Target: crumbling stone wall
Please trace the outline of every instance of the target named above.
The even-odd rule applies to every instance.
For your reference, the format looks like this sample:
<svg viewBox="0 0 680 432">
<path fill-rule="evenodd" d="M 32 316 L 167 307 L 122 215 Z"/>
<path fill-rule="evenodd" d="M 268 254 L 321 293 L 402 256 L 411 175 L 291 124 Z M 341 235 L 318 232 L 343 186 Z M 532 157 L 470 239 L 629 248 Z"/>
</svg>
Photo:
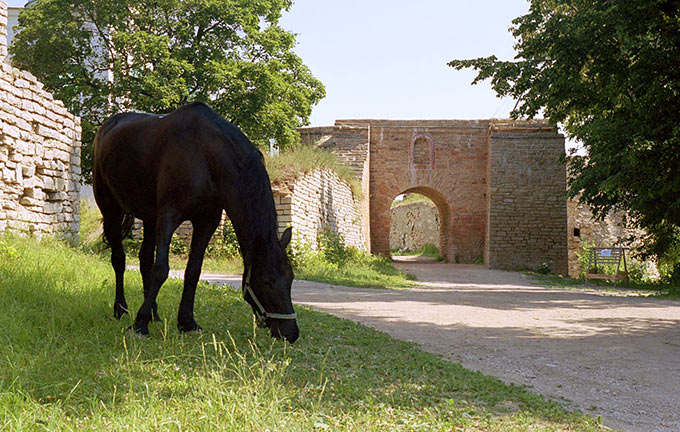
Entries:
<svg viewBox="0 0 680 432">
<path fill-rule="evenodd" d="M 417 201 L 395 205 L 391 208 L 390 225 L 390 250 L 398 250 L 417 251 L 422 250 L 426 244 L 434 244 L 439 250 L 439 213 L 435 204 L 428 201 Z"/>
<path fill-rule="evenodd" d="M 361 202 L 354 194 L 350 186 L 339 178 L 335 172 L 325 169 L 319 169 L 283 184 L 278 183 L 273 185 L 280 235 L 287 226 L 293 227 L 293 238 L 304 244 L 309 244 L 315 250 L 318 246 L 318 236 L 328 230 L 342 236 L 346 245 L 353 246 L 361 250 L 366 250 L 366 240 L 363 233 L 361 223 Z"/>
<path fill-rule="evenodd" d="M 79 224 L 81 133 L 80 120 L 68 112 L 63 103 L 53 99 L 52 95 L 43 89 L 43 85 L 30 73 L 17 69 L 5 61 L 7 52 L 6 28 L 7 20 L 7 4 L 0 0 L 0 231 L 9 230 L 41 235 L 52 234 L 76 240 L 79 232 Z"/>
<path fill-rule="evenodd" d="M 580 267 L 577 254 L 581 249 L 581 242 L 601 247 L 614 246 L 624 247 L 629 246 L 627 241 L 630 237 L 638 239 L 644 235 L 644 231 L 627 228 L 623 222 L 623 214 L 614 212 L 609 214 L 602 220 L 596 220 L 588 206 L 573 199 L 567 199 L 568 227 L 568 253 L 569 277 L 580 277 Z M 631 259 L 629 254 L 626 259 Z"/>
</svg>

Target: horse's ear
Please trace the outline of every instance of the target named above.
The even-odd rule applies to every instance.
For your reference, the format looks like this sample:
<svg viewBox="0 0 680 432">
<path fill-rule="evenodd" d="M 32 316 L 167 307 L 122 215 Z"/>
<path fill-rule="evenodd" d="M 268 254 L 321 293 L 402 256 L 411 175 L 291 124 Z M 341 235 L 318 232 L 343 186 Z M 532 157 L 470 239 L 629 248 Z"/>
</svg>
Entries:
<svg viewBox="0 0 680 432">
<path fill-rule="evenodd" d="M 292 228 L 288 227 L 283 233 L 281 236 L 280 241 L 281 245 L 283 249 L 286 249 L 290 242 L 292 237 Z"/>
</svg>

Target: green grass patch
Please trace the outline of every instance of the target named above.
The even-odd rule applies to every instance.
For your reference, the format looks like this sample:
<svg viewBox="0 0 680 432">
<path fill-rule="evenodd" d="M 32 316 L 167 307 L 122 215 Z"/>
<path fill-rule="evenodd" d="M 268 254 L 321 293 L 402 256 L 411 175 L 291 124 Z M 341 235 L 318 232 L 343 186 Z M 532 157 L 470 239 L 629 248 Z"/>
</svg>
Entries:
<svg viewBox="0 0 680 432">
<path fill-rule="evenodd" d="M 438 261 L 444 261 L 445 259 L 440 254 L 438 248 L 434 244 L 430 243 L 426 243 L 422 249 L 414 251 L 403 249 L 395 249 L 391 250 L 392 255 L 407 256 L 421 256 L 433 258 Z"/>
<path fill-rule="evenodd" d="M 151 337 L 143 341 L 124 332 L 132 319 L 112 320 L 113 270 L 102 257 L 73 250 L 55 241 L 35 241 L 4 236 L 0 238 L 0 359 L 0 431 L 54 430 L 159 431 L 265 431 L 448 431 L 452 430 L 557 431 L 605 431 L 593 417 L 567 411 L 535 394 L 468 370 L 371 329 L 298 306 L 301 339 L 294 345 L 274 340 L 253 325 L 251 310 L 234 290 L 201 283 L 197 291 L 196 318 L 205 329 L 201 334 L 184 335 L 177 332 L 175 315 L 182 283 L 169 279 L 159 295 L 159 310 L 165 322 L 150 325 Z M 135 272 L 126 272 L 128 304 L 134 311 L 142 301 L 141 277 Z"/>
<path fill-rule="evenodd" d="M 436 206 L 431 199 L 423 195 L 416 193 L 408 193 L 403 199 L 399 200 L 394 200 L 391 205 L 391 208 L 395 208 L 401 206 L 419 202 L 426 203 L 434 207 Z"/>
<path fill-rule="evenodd" d="M 265 155 L 266 165 L 267 170 L 272 183 L 285 182 L 295 179 L 309 172 L 319 169 L 328 169 L 336 172 L 340 179 L 349 184 L 355 196 L 361 199 L 362 195 L 361 185 L 359 180 L 349 166 L 338 161 L 335 155 L 328 151 L 309 146 L 297 146 L 281 152 L 278 156 L 273 156 Z"/>
<path fill-rule="evenodd" d="M 295 272 L 296 278 L 321 282 L 330 284 L 366 288 L 402 289 L 414 286 L 414 277 L 395 268 L 388 258 L 364 254 L 360 254 L 342 263 L 332 262 L 326 259 L 319 253 L 309 257 L 304 264 L 296 268 Z"/>
<path fill-rule="evenodd" d="M 604 291 L 613 292 L 617 291 L 621 292 L 625 291 L 629 293 L 634 294 L 667 298 L 680 298 L 680 287 L 675 284 L 658 281 L 648 281 L 644 282 L 628 281 L 619 281 L 614 287 L 614 281 L 604 280 L 593 280 L 589 279 L 586 284 L 583 278 L 574 279 L 576 278 L 565 277 L 549 273 L 527 272 L 527 274 L 534 278 L 538 284 L 554 288 L 592 288 Z"/>
</svg>

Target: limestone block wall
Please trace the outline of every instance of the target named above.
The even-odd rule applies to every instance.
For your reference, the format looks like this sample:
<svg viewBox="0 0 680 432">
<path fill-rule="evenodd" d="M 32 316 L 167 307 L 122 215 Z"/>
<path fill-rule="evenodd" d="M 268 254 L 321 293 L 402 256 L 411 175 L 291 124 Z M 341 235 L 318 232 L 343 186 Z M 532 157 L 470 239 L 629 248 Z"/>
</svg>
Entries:
<svg viewBox="0 0 680 432">
<path fill-rule="evenodd" d="M 640 238 L 645 234 L 640 230 L 628 229 L 623 223 L 623 213 L 611 213 L 602 220 L 597 220 L 593 217 L 593 213 L 587 205 L 579 203 L 577 200 L 569 199 L 567 203 L 568 225 L 568 253 L 569 277 L 579 277 L 580 269 L 577 253 L 581 250 L 581 241 L 601 247 L 614 246 L 627 246 L 629 237 Z"/>
<path fill-rule="evenodd" d="M 488 168 L 489 176 L 487 249 L 484 253 L 490 268 L 509 269 L 536 268 L 543 263 L 548 264 L 555 273 L 567 275 L 567 239 L 565 230 L 567 225 L 566 197 L 566 168 L 560 159 L 564 153 L 564 139 L 545 122 L 499 122 L 492 123 L 490 131 Z"/>
<path fill-rule="evenodd" d="M 79 225 L 81 133 L 80 120 L 68 112 L 63 103 L 54 99 L 52 95 L 43 89 L 43 85 L 31 74 L 16 68 L 5 62 L 7 7 L 5 1 L 0 1 L 0 231 L 9 230 L 41 235 L 53 234 L 68 238 L 78 239 Z"/>
<path fill-rule="evenodd" d="M 426 201 L 417 201 L 394 206 L 391 210 L 390 225 L 390 250 L 398 249 L 412 251 L 417 251 L 422 250 L 425 244 L 432 244 L 439 248 L 440 226 L 438 209 L 434 203 Z"/>
<path fill-rule="evenodd" d="M 362 230 L 361 209 L 361 201 L 354 195 L 350 186 L 339 178 L 336 173 L 330 170 L 320 169 L 306 174 L 285 184 L 273 185 L 280 235 L 287 226 L 293 227 L 293 239 L 311 245 L 315 250 L 318 246 L 317 237 L 327 229 L 334 233 L 342 235 L 346 245 L 353 246 L 361 250 L 367 250 L 366 238 Z"/>
</svg>

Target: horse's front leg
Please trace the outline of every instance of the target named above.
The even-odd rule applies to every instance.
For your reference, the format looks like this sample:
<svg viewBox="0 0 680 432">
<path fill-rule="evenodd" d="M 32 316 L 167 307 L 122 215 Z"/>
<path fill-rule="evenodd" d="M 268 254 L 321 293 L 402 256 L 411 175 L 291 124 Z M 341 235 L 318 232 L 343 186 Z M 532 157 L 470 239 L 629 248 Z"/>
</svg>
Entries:
<svg viewBox="0 0 680 432">
<path fill-rule="evenodd" d="M 148 297 L 149 288 L 151 284 L 154 259 L 154 254 L 156 242 L 156 220 L 149 220 L 144 222 L 144 234 L 142 244 L 139 252 L 140 270 L 143 281 L 143 286 L 144 298 Z M 152 321 L 162 321 L 158 313 L 157 303 L 154 301 L 152 308 Z"/>
<path fill-rule="evenodd" d="M 178 223 L 174 214 L 165 214 L 160 216 L 156 228 L 156 247 L 155 262 L 148 278 L 148 290 L 145 296 L 144 301 L 137 314 L 133 328 L 136 334 L 149 335 L 148 324 L 152 318 L 152 313 L 156 300 L 160 288 L 167 278 L 169 271 L 169 265 L 168 260 L 170 243 L 173 232 L 177 228 Z"/>
<path fill-rule="evenodd" d="M 187 266 L 185 271 L 183 292 L 178 312 L 178 326 L 179 330 L 185 332 L 202 330 L 196 322 L 194 318 L 194 303 L 196 288 L 200 275 L 205 251 L 213 234 L 219 223 L 221 215 L 221 209 L 216 215 L 209 218 L 205 218 L 201 220 L 192 221 L 193 229 L 190 254 Z"/>
</svg>

